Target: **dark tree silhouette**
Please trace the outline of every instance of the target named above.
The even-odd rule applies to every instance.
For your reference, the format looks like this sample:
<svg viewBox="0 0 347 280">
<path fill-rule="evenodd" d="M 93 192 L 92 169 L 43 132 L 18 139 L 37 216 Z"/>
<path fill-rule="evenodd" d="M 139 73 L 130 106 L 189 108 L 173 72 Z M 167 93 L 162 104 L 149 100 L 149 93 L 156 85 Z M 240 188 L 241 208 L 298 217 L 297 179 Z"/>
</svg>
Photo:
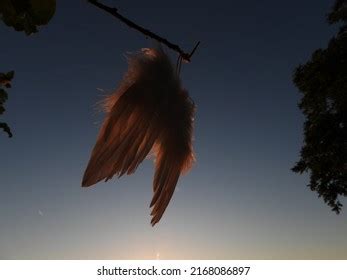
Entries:
<svg viewBox="0 0 347 280">
<path fill-rule="evenodd" d="M 24 31 L 28 35 L 38 32 L 38 26 L 47 24 L 53 16 L 55 12 L 56 4 L 56 0 L 2 0 L 0 2 L 0 19 L 7 25 L 13 27 L 17 31 Z"/>
<path fill-rule="evenodd" d="M 319 49 L 314 52 L 310 60 L 304 65 L 300 65 L 295 71 L 293 81 L 303 95 L 299 105 L 306 118 L 304 126 L 304 144 L 301 150 L 301 158 L 291 170 L 301 173 L 310 172 L 310 181 L 308 185 L 312 191 L 316 191 L 332 209 L 338 214 L 343 206 L 339 200 L 339 196 L 347 196 L 347 22 L 347 0 L 337 0 L 328 17 L 329 24 L 343 23 L 337 35 L 331 39 L 326 49 Z"/>
<path fill-rule="evenodd" d="M 54 15 L 56 7 L 56 1 L 54 0 L 0 0 L 0 21 L 2 21 L 8 26 L 13 27 L 17 31 L 24 31 L 28 35 L 38 32 L 38 26 L 47 24 Z M 0 73 L 0 115 L 5 112 L 4 104 L 8 97 L 8 93 L 1 87 L 11 87 L 11 81 L 14 75 L 14 71 L 6 73 Z M 7 133 L 10 138 L 12 136 L 11 130 L 7 123 L 0 122 L 0 129 Z"/>
<path fill-rule="evenodd" d="M 14 71 L 10 71 L 12 72 L 4 73 L 0 73 L 0 115 L 2 115 L 5 111 L 4 104 L 8 98 L 8 94 L 7 93 L 3 87 L 8 88 L 12 87 L 11 86 L 11 81 L 14 75 Z M 9 137 L 12 137 L 12 134 L 10 128 L 7 123 L 3 122 L 0 122 L 0 129 L 1 129 L 8 134 Z"/>
</svg>

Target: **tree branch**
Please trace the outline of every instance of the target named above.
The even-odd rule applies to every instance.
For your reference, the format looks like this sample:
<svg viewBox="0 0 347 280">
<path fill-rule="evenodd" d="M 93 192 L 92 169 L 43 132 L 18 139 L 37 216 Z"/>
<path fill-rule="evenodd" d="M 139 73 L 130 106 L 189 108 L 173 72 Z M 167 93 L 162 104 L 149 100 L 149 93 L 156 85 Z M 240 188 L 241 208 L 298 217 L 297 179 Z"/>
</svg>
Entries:
<svg viewBox="0 0 347 280">
<path fill-rule="evenodd" d="M 128 19 L 118 13 L 118 9 L 109 7 L 101 3 L 100 3 L 96 0 L 88 0 L 88 2 L 105 11 L 109 13 L 130 27 L 142 33 L 146 36 L 150 37 L 165 45 L 169 48 L 179 53 L 184 60 L 190 62 L 191 57 L 194 53 L 200 43 L 199 41 L 194 48 L 190 53 L 186 53 L 177 45 L 170 42 L 166 39 L 152 32 L 151 31 L 140 26 Z"/>
</svg>

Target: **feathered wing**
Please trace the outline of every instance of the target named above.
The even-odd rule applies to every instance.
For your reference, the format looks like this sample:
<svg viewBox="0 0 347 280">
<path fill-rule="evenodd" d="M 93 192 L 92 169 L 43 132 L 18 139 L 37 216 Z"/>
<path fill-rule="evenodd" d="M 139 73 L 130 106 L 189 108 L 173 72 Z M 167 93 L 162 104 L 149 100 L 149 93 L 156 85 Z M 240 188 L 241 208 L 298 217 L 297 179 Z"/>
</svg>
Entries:
<svg viewBox="0 0 347 280">
<path fill-rule="evenodd" d="M 154 195 L 150 205 L 152 208 L 151 214 L 152 218 L 151 223 L 153 227 L 160 220 L 168 205 L 174 192 L 179 176 L 190 169 L 194 161 L 194 155 L 192 147 L 193 120 L 195 108 L 193 103 L 185 90 L 181 90 L 170 99 L 170 105 L 163 117 L 163 122 L 165 125 L 162 130 L 156 143 L 154 149 L 156 157 L 155 166 L 155 172 L 153 184 Z"/>
<path fill-rule="evenodd" d="M 180 174 L 191 166 L 193 160 L 192 141 L 192 125 L 194 110 L 194 106 L 186 91 L 181 88 L 180 82 L 168 57 L 161 49 L 145 49 L 140 53 L 129 58 L 129 69 L 116 93 L 106 98 L 104 102 L 104 107 L 107 114 L 100 130 L 99 135 L 83 177 L 82 186 L 90 186 L 102 180 L 109 180 L 115 175 L 132 174 L 152 149 L 156 158 L 155 173 L 153 185 L 154 195 L 151 203 L 152 211 L 152 225 L 156 224 L 162 216 L 172 196 Z"/>
<path fill-rule="evenodd" d="M 106 116 L 99 133 L 97 141 L 94 147 L 82 181 L 82 186 L 91 186 L 102 180 L 108 180 L 115 175 L 121 176 L 126 173 L 129 174 L 133 173 L 151 150 L 159 132 L 157 123 L 160 107 L 160 99 L 156 98 L 159 92 L 153 86 L 154 77 L 151 70 L 154 66 L 153 60 L 143 52 L 132 56 L 128 59 L 129 65 L 128 70 L 116 92 L 105 99 L 103 103 L 104 110 L 106 111 Z"/>
<path fill-rule="evenodd" d="M 129 174 L 133 173 L 151 150 L 159 132 L 156 129 L 156 122 L 155 113 L 157 109 L 155 103 L 145 104 L 148 106 L 143 106 L 142 94 L 144 90 L 137 89 L 138 85 L 134 84 L 120 97 L 106 117 L 101 129 L 83 178 L 82 186 L 90 186 L 102 180 L 110 180 L 114 175 L 121 176 L 126 173 Z"/>
</svg>

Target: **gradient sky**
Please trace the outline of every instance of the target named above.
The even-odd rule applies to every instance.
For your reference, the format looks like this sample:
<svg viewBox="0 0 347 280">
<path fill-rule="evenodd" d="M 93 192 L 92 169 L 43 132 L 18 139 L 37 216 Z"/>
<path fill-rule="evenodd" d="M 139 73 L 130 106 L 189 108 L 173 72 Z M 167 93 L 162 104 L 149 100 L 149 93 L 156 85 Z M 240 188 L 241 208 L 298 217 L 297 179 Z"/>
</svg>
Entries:
<svg viewBox="0 0 347 280">
<path fill-rule="evenodd" d="M 200 1 L 105 1 L 117 6 L 122 14 L 176 43 L 189 52 L 199 39 L 201 43 L 190 64 L 183 65 L 181 78 L 197 106 L 194 143 L 197 161 L 192 171 L 180 179 L 177 189 L 161 222 L 155 228 L 150 227 L 149 204 L 152 194 L 153 163 L 147 159 L 132 176 L 126 176 L 85 189 L 80 187 L 81 179 L 95 141 L 103 115 L 98 112 L 96 104 L 104 95 L 116 88 L 126 68 L 125 53 L 152 46 L 153 42 L 83 0 L 58 2 L 56 16 L 39 33 L 29 37 L 0 24 L 1 52 L 1 71 L 15 70 L 16 74 L 6 107 L 8 111 L 0 118 L 10 123 L 15 137 L 9 140 L 4 133 L 0 138 L 0 259 L 154 259 L 158 257 L 162 259 L 347 259 L 347 200 L 341 199 L 345 206 L 341 215 L 336 215 L 307 186 L 308 176 L 292 173 L 290 169 L 298 159 L 302 140 L 302 127 L 304 119 L 297 106 L 300 96 L 291 79 L 294 67 L 308 60 L 314 49 L 325 46 L 338 28 L 325 23 L 325 16 L 333 2 L 328 0 Z M 174 60 L 177 54 L 169 51 Z"/>
</svg>

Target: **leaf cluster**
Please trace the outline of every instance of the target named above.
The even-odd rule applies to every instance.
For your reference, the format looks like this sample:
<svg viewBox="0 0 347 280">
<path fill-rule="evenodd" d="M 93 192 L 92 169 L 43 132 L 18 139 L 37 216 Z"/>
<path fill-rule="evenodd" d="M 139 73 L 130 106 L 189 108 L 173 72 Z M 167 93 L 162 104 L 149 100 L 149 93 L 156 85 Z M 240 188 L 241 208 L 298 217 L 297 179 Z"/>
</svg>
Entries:
<svg viewBox="0 0 347 280">
<path fill-rule="evenodd" d="M 347 1 L 345 0 L 337 0 L 334 5 L 331 11 L 328 15 L 328 22 L 331 24 L 341 22 L 339 21 L 346 22 L 347 18 Z"/>
<path fill-rule="evenodd" d="M 5 111 L 4 105 L 8 98 L 8 95 L 4 87 L 6 88 L 10 88 L 11 86 L 11 80 L 13 79 L 14 75 L 14 71 L 9 71 L 11 72 L 4 73 L 0 73 L 0 115 L 2 115 Z M 11 132 L 11 130 L 7 123 L 3 122 L 0 122 L 0 127 L 3 131 L 7 133 L 9 137 L 12 137 L 13 136 Z"/>
<path fill-rule="evenodd" d="M 24 31 L 28 35 L 38 32 L 38 26 L 47 24 L 53 16 L 55 12 L 56 6 L 56 0 L 0 0 L 0 19 L 7 25 L 13 27 L 17 31 Z"/>
</svg>

